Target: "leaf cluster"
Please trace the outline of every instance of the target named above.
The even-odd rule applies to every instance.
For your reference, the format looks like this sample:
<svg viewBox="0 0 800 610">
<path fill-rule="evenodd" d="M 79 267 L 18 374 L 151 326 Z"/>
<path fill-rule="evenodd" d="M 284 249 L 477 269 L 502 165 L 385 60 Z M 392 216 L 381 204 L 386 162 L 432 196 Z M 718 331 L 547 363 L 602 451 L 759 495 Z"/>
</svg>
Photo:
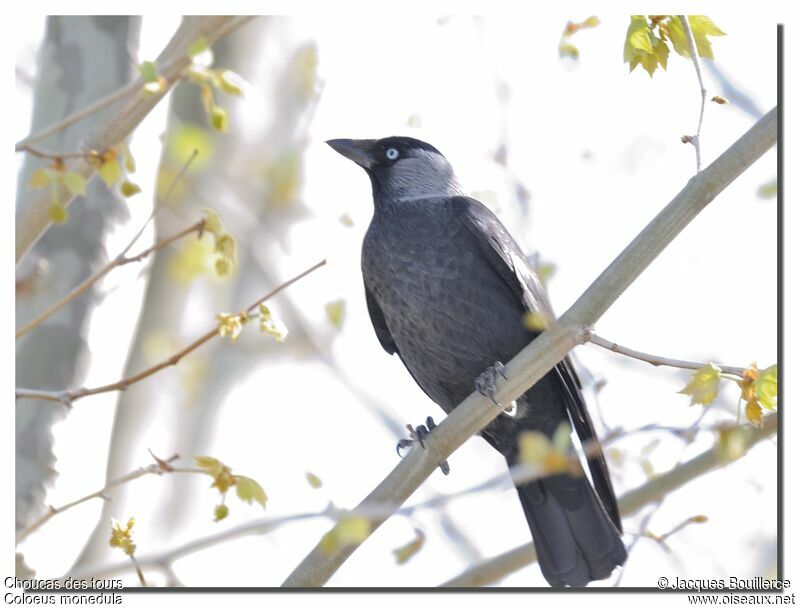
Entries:
<svg viewBox="0 0 800 610">
<path fill-rule="evenodd" d="M 195 456 L 195 464 L 213 479 L 211 486 L 220 492 L 221 500 L 214 510 L 214 521 L 221 521 L 228 516 L 229 510 L 225 502 L 227 492 L 234 487 L 237 498 L 249 504 L 255 502 L 265 508 L 267 500 L 267 496 L 261 485 L 253 479 L 239 474 L 233 474 L 231 468 L 217 459 L 209 456 Z"/>
<path fill-rule="evenodd" d="M 678 15 L 632 15 L 626 35 L 623 52 L 623 61 L 629 64 L 631 72 L 639 65 L 652 77 L 658 66 L 666 71 L 671 46 L 676 53 L 687 58 L 691 56 L 691 46 L 685 30 Z M 689 15 L 688 19 L 699 57 L 714 59 L 709 36 L 722 36 L 726 34 L 708 17 L 703 15 Z"/>
</svg>

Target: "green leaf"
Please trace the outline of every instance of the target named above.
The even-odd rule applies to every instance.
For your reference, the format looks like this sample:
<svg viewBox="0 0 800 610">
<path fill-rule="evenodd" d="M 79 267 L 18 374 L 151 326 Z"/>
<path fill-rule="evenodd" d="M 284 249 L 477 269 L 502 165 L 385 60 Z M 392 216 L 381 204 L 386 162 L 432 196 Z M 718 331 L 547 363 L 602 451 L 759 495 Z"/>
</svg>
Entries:
<svg viewBox="0 0 800 610">
<path fill-rule="evenodd" d="M 405 563 L 420 551 L 424 544 L 425 540 L 425 535 L 423 531 L 419 529 L 415 529 L 415 538 L 411 541 L 403 546 L 393 550 L 393 554 L 398 565 L 401 565 Z"/>
<path fill-rule="evenodd" d="M 574 45 L 570 43 L 565 42 L 561 42 L 558 49 L 559 53 L 559 57 L 568 57 L 575 60 L 579 59 L 579 52 L 578 48 Z"/>
<path fill-rule="evenodd" d="M 242 97 L 244 93 L 243 87 L 245 82 L 243 78 L 235 72 L 226 69 L 218 72 L 218 86 L 225 93 Z"/>
<path fill-rule="evenodd" d="M 591 16 L 586 19 L 580 24 L 582 28 L 593 28 L 600 24 L 600 19 L 596 16 Z"/>
<path fill-rule="evenodd" d="M 229 259 L 222 257 L 218 257 L 214 262 L 214 268 L 217 275 L 221 277 L 227 276 L 233 268 L 233 262 Z"/>
<path fill-rule="evenodd" d="M 74 172 L 67 172 L 61 175 L 61 179 L 64 185 L 71 194 L 76 196 L 80 195 L 81 196 L 85 195 L 86 187 L 86 180 L 81 174 Z"/>
<path fill-rule="evenodd" d="M 745 413 L 746 419 L 755 427 L 759 428 L 763 426 L 763 413 L 762 408 L 758 401 L 754 400 L 746 402 Z"/>
<path fill-rule="evenodd" d="M 157 68 L 155 62 L 149 61 L 145 61 L 138 65 L 139 72 L 145 82 L 156 82 L 158 79 L 158 73 Z"/>
<path fill-rule="evenodd" d="M 562 422 L 557 428 L 553 435 L 552 444 L 554 450 L 560 453 L 567 453 L 571 447 L 571 428 L 570 424 L 566 422 Z"/>
<path fill-rule="evenodd" d="M 312 473 L 307 471 L 306 475 L 306 479 L 310 486 L 314 489 L 318 489 L 322 487 L 322 483 L 321 479 Z"/>
<path fill-rule="evenodd" d="M 335 531 L 331 530 L 331 531 L 325 533 L 319 543 L 320 550 L 324 555 L 329 555 L 335 552 L 339 547 Z"/>
<path fill-rule="evenodd" d="M 49 207 L 48 211 L 49 217 L 52 222 L 56 224 L 61 224 L 65 223 L 68 219 L 68 213 L 66 207 L 62 205 L 57 203 L 52 203 Z"/>
<path fill-rule="evenodd" d="M 699 56 L 714 59 L 713 54 L 708 36 L 722 36 L 726 34 L 717 27 L 711 19 L 703 15 L 690 15 L 688 18 Z M 690 44 L 680 19 L 678 15 L 672 15 L 666 26 L 667 35 L 671 41 L 676 52 L 685 57 L 691 57 Z"/>
<path fill-rule="evenodd" d="M 112 532 L 109 542 L 110 546 L 114 548 L 119 548 L 124 551 L 127 555 L 132 556 L 134 555 L 136 547 L 132 537 L 132 531 L 135 521 L 132 516 L 124 528 L 116 519 L 111 518 Z"/>
<path fill-rule="evenodd" d="M 215 236 L 223 234 L 224 230 L 220 215 L 217 211 L 209 207 L 200 209 L 205 219 L 204 231 L 208 232 Z"/>
<path fill-rule="evenodd" d="M 236 475 L 236 495 L 242 500 L 252 505 L 253 500 L 265 508 L 267 500 L 267 496 L 264 490 L 259 483 L 252 479 L 240 475 Z"/>
<path fill-rule="evenodd" d="M 624 62 L 629 62 L 639 55 L 641 51 L 648 53 L 652 53 L 652 47 L 649 29 L 647 19 L 642 15 L 635 15 L 630 17 L 630 22 L 625 41 L 623 56 Z"/>
<path fill-rule="evenodd" d="M 343 324 L 346 303 L 344 299 L 340 299 L 335 301 L 327 303 L 325 306 L 325 310 L 329 321 L 336 329 L 341 329 Z"/>
<path fill-rule="evenodd" d="M 136 184 L 126 180 L 122 184 L 120 188 L 122 195 L 127 198 L 131 197 L 141 192 L 141 188 Z"/>
<path fill-rule="evenodd" d="M 697 47 L 698 55 L 706 58 L 715 59 L 711 47 L 711 43 L 707 37 L 710 36 L 724 36 L 725 34 L 722 30 L 717 27 L 711 19 L 703 15 L 689 15 L 688 19 L 695 41 Z"/>
<path fill-rule="evenodd" d="M 366 517 L 354 516 L 344 516 L 337 524 L 334 529 L 336 540 L 339 546 L 355 545 L 359 544 L 368 538 L 371 530 L 370 523 Z"/>
<path fill-rule="evenodd" d="M 623 52 L 623 60 L 628 63 L 632 72 L 640 64 L 648 73 L 652 77 L 659 64 L 666 70 L 667 58 L 669 50 L 665 43 L 652 31 L 653 25 L 648 23 L 647 19 L 642 15 L 633 15 L 629 26 Z"/>
<path fill-rule="evenodd" d="M 282 321 L 274 317 L 268 307 L 263 304 L 259 304 L 259 327 L 261 331 L 274 337 L 279 342 L 283 342 L 288 334 L 288 329 Z"/>
<path fill-rule="evenodd" d="M 229 233 L 225 232 L 219 235 L 218 235 L 215 241 L 215 251 L 224 257 L 235 261 L 236 245 L 233 236 Z"/>
<path fill-rule="evenodd" d="M 696 404 L 709 405 L 716 399 L 719 387 L 720 379 L 720 369 L 712 363 L 709 363 L 696 371 L 687 385 L 679 392 L 690 396 L 691 400 L 690 405 Z"/>
<path fill-rule="evenodd" d="M 528 330 L 535 333 L 539 333 L 546 329 L 548 325 L 547 317 L 542 312 L 525 312 L 522 317 L 523 326 Z"/>
<path fill-rule="evenodd" d="M 201 35 L 192 43 L 190 45 L 187 50 L 187 55 L 192 58 L 204 52 L 209 49 L 207 41 L 205 37 Z"/>
<path fill-rule="evenodd" d="M 229 509 L 227 505 L 223 504 L 215 506 L 214 513 L 214 522 L 218 522 L 223 520 L 228 517 L 229 513 Z"/>
<path fill-rule="evenodd" d="M 99 175 L 109 188 L 113 187 L 120 177 L 121 173 L 119 163 L 115 157 L 104 162 L 98 171 Z"/>
<path fill-rule="evenodd" d="M 210 122 L 213 128 L 221 132 L 226 132 L 228 129 L 228 116 L 226 110 L 218 106 L 212 106 L 210 114 Z"/>
<path fill-rule="evenodd" d="M 205 471 L 213 477 L 218 476 L 223 470 L 225 466 L 222 462 L 215 458 L 208 456 L 195 456 L 194 460 L 197 466 Z"/>
<path fill-rule="evenodd" d="M 126 145 L 122 145 L 122 151 L 124 159 L 124 163 L 125 171 L 129 173 L 135 173 L 136 167 L 135 160 L 128 146 Z"/>
<path fill-rule="evenodd" d="M 769 199 L 777 196 L 778 188 L 777 179 L 775 178 L 763 184 L 758 188 L 757 193 L 757 197 L 764 199 Z"/>
<path fill-rule="evenodd" d="M 47 187 L 54 178 L 53 172 L 45 168 L 39 168 L 32 173 L 29 182 L 29 188 L 35 189 Z"/>
<path fill-rule="evenodd" d="M 725 460 L 731 461 L 743 456 L 746 451 L 746 441 L 742 427 L 735 427 L 726 427 L 718 430 L 718 440 L 716 446 L 717 453 Z"/>
<path fill-rule="evenodd" d="M 672 43 L 675 50 L 678 54 L 684 57 L 690 57 L 691 54 L 688 39 L 682 24 L 678 16 L 671 16 L 666 25 L 666 30 L 668 37 Z"/>
<path fill-rule="evenodd" d="M 765 408 L 773 411 L 777 405 L 778 381 L 778 372 L 777 363 L 760 372 L 758 377 L 754 383 L 755 392 L 759 403 Z"/>
<path fill-rule="evenodd" d="M 661 65 L 662 69 L 667 70 L 667 63 L 669 52 L 669 48 L 667 44 L 660 39 L 656 38 L 654 44 L 654 56 L 657 61 L 657 63 Z"/>
<path fill-rule="evenodd" d="M 542 466 L 551 448 L 551 444 L 549 439 L 544 433 L 537 431 L 524 431 L 518 435 L 519 461 L 522 463 L 535 466 Z"/>
</svg>

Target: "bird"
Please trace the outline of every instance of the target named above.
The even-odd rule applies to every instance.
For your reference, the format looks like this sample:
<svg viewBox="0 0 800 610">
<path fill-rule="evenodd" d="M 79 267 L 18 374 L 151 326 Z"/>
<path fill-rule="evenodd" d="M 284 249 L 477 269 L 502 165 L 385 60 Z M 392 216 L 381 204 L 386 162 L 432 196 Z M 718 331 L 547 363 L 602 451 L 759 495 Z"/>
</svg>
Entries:
<svg viewBox="0 0 800 610">
<path fill-rule="evenodd" d="M 380 345 L 391 355 L 396 353 L 420 388 L 448 414 L 476 388 L 493 399 L 494 382 L 506 363 L 539 334 L 523 321 L 528 313 L 553 321 L 555 317 L 547 293 L 520 247 L 494 213 L 477 200 L 464 195 L 450 163 L 436 147 L 415 138 L 396 136 L 379 139 L 332 139 L 326 144 L 365 170 L 371 180 L 374 213 L 362 243 L 361 264 L 368 312 Z M 592 487 L 582 467 L 515 484 L 544 578 L 552 587 L 581 587 L 606 578 L 627 559 L 619 512 L 610 475 L 583 397 L 574 365 L 568 355 L 517 400 L 514 412 L 501 414 L 481 431 L 481 436 L 504 456 L 511 471 L 520 463 L 518 438 L 523 431 L 538 431 L 551 439 L 560 425 L 571 422 L 583 446 L 592 446 L 585 458 L 594 483 Z"/>
</svg>

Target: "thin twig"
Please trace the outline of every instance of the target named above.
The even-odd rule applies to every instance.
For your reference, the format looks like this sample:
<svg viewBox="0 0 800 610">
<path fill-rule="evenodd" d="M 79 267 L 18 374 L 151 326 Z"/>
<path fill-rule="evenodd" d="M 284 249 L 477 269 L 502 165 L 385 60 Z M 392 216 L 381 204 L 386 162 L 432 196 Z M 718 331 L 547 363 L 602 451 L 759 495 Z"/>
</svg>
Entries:
<svg viewBox="0 0 800 610">
<path fill-rule="evenodd" d="M 63 130 L 75 123 L 101 110 L 110 106 L 116 102 L 137 93 L 144 86 L 144 81 L 140 78 L 118 89 L 110 94 L 79 110 L 59 121 L 29 135 L 15 144 L 15 152 L 26 151 L 36 155 L 31 149 L 30 144 L 41 140 L 53 134 Z"/>
<path fill-rule="evenodd" d="M 209 471 L 201 468 L 191 467 L 175 467 L 170 464 L 180 457 L 177 453 L 166 459 L 159 458 L 150 451 L 155 463 L 137 469 L 126 475 L 110 482 L 101 489 L 58 507 L 50 506 L 44 514 L 16 536 L 16 546 L 21 543 L 55 516 L 95 498 L 108 499 L 108 492 L 112 489 L 149 474 L 161 475 L 165 473 L 176 474 L 190 474 L 209 475 Z M 231 477 L 242 476 L 232 472 Z M 327 513 L 320 513 L 321 517 Z"/>
<path fill-rule="evenodd" d="M 686 34 L 689 45 L 690 53 L 695 69 L 700 89 L 701 97 L 700 111 L 697 129 L 695 135 L 688 138 L 695 148 L 696 156 L 696 169 L 698 174 L 701 169 L 700 135 L 703 119 L 707 92 L 704 85 L 701 71 L 696 43 L 691 28 L 689 21 L 686 15 L 680 15 L 679 18 Z"/>
<path fill-rule="evenodd" d="M 106 275 L 114 269 L 131 263 L 140 261 L 149 255 L 166 247 L 186 236 L 195 233 L 201 236 L 205 225 L 205 218 L 184 229 L 175 234 L 161 240 L 134 256 L 129 257 L 121 255 L 113 259 L 74 288 L 67 294 L 46 310 L 32 319 L 17 330 L 15 338 L 18 339 L 50 317 L 66 305 L 73 301 Z"/>
<path fill-rule="evenodd" d="M 198 149 L 194 148 L 191 154 L 175 176 L 168 188 L 163 198 L 158 198 L 152 209 L 150 214 L 147 219 L 120 254 L 120 256 L 125 256 L 135 243 L 141 236 L 149 223 L 170 199 L 173 192 L 191 165 L 195 160 L 199 153 Z"/>
<path fill-rule="evenodd" d="M 118 390 L 123 391 L 132 385 L 168 367 L 173 366 L 187 355 L 219 334 L 218 327 L 214 328 L 168 358 L 136 374 L 113 383 L 92 388 L 82 388 L 66 391 L 48 391 L 19 388 L 15 391 L 16 400 L 22 398 L 43 400 L 60 403 L 69 406 L 77 400 L 84 397 Z M 296 276 L 280 285 L 256 301 L 245 310 L 249 315 L 260 304 L 327 263 L 324 259 Z"/>
<path fill-rule="evenodd" d="M 610 341 L 592 333 L 589 338 L 589 342 L 614 352 L 628 357 L 646 362 L 654 366 L 667 366 L 677 368 L 693 370 L 697 370 L 707 366 L 707 362 L 690 361 L 674 359 L 650 354 L 631 349 Z M 742 377 L 746 369 L 745 368 L 714 364 L 719 368 L 721 372 L 737 376 Z"/>
<path fill-rule="evenodd" d="M 132 563 L 139 579 L 140 583 L 143 588 L 148 586 L 141 568 L 137 560 L 133 554 L 129 555 L 129 556 Z"/>
<path fill-rule="evenodd" d="M 59 161 L 70 158 L 81 158 L 88 159 L 99 156 L 99 152 L 93 150 L 89 151 L 78 151 L 59 153 L 45 151 L 28 144 L 26 144 L 21 146 L 18 150 L 27 152 L 40 159 L 47 159 L 55 161 Z"/>
<path fill-rule="evenodd" d="M 147 226 L 161 208 L 164 203 L 168 201 L 174 189 L 198 154 L 198 150 L 194 149 L 189 158 L 172 181 L 163 199 L 155 204 L 147 219 L 119 255 L 110 261 L 74 288 L 66 295 L 46 310 L 25 324 L 16 331 L 15 339 L 18 339 L 50 317 L 66 305 L 82 294 L 116 267 L 141 260 L 150 254 L 164 248 L 180 238 L 197 231 L 198 237 L 202 236 L 205 220 L 202 220 L 174 235 L 158 242 L 138 255 L 131 257 L 126 257 L 127 253 L 141 236 Z"/>
<path fill-rule="evenodd" d="M 50 506 L 42 516 L 16 535 L 16 546 L 21 543 L 55 516 L 95 498 L 105 498 L 109 490 L 149 474 L 161 474 L 172 471 L 170 463 L 180 457 L 176 454 L 165 460 L 156 459 L 154 463 L 137 469 L 123 476 L 108 483 L 101 489 L 58 507 Z"/>
</svg>

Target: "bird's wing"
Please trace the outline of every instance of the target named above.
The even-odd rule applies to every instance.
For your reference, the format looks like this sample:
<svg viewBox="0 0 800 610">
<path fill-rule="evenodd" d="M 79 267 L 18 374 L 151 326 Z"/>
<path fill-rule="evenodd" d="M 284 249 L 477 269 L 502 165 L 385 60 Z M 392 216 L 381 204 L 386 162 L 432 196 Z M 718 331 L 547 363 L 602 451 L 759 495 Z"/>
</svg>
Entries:
<svg viewBox="0 0 800 610">
<path fill-rule="evenodd" d="M 542 314 L 550 321 L 556 318 L 546 293 L 534 271 L 516 242 L 496 216 L 479 201 L 466 197 L 457 197 L 452 201 L 459 212 L 458 216 L 475 237 L 483 253 L 496 271 L 505 281 L 527 310 Z M 589 446 L 592 455 L 587 459 L 597 493 L 609 515 L 621 531 L 621 525 L 616 499 L 607 466 L 582 393 L 580 383 L 570 358 L 567 356 L 553 368 L 563 387 L 570 418 L 581 442 Z"/>
<path fill-rule="evenodd" d="M 377 301 L 369 288 L 365 282 L 365 291 L 368 310 L 374 329 L 382 347 L 391 355 L 397 352 L 397 347 L 388 328 L 384 315 Z"/>
<path fill-rule="evenodd" d="M 380 306 L 365 282 L 365 291 L 368 309 L 373 326 L 377 336 L 383 348 L 391 355 L 397 353 L 401 361 L 421 389 L 433 400 L 435 400 L 420 382 L 414 373 L 413 369 L 409 367 L 402 355 L 399 351 L 392 337 Z"/>
</svg>

